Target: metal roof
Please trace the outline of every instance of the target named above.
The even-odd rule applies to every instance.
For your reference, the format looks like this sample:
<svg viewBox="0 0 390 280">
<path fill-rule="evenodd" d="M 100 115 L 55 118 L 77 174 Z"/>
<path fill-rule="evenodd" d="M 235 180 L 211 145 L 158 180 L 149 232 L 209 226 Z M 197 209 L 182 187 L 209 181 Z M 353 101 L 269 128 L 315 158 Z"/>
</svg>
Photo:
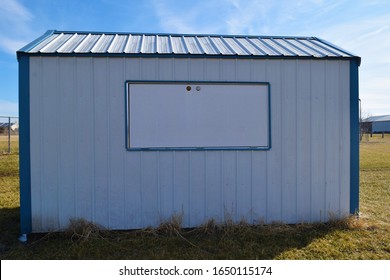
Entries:
<svg viewBox="0 0 390 280">
<path fill-rule="evenodd" d="M 390 115 L 382 115 L 380 116 L 376 116 L 368 117 L 368 118 L 363 121 L 365 122 L 375 122 L 390 121 Z"/>
<path fill-rule="evenodd" d="M 229 35 L 175 34 L 118 33 L 54 31 L 47 32 L 42 36 L 18 51 L 18 55 L 24 53 L 32 55 L 95 55 L 99 54 L 124 55 L 160 55 L 223 56 L 252 57 L 285 57 L 336 58 L 357 59 L 360 65 L 360 58 L 324 40 L 314 37 L 296 37 Z"/>
</svg>

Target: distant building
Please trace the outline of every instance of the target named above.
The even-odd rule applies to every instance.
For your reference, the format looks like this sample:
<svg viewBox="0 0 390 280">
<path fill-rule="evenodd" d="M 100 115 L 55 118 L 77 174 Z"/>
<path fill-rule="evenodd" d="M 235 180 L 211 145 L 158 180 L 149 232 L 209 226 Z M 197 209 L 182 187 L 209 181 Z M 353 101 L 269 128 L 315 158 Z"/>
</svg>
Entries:
<svg viewBox="0 0 390 280">
<path fill-rule="evenodd" d="M 379 116 L 373 116 L 366 119 L 362 121 L 361 126 L 362 129 L 364 129 L 364 132 L 371 133 L 380 133 L 384 132 L 386 133 L 390 133 L 390 115 L 383 115 Z"/>
<path fill-rule="evenodd" d="M 12 123 L 4 122 L 0 122 L 0 133 L 2 133 L 8 131 L 8 128 L 10 125 L 11 131 L 16 132 L 14 131 L 18 131 L 19 127 L 19 123 L 17 121 L 15 122 L 10 122 Z"/>
</svg>

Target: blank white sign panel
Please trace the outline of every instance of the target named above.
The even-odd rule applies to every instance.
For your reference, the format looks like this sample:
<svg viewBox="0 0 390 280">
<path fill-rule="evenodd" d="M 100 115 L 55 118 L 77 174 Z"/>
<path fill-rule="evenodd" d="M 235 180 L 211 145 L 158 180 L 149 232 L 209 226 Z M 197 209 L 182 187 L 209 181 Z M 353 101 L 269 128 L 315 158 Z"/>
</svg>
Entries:
<svg viewBox="0 0 390 280">
<path fill-rule="evenodd" d="M 214 84 L 210 83 L 188 84 L 128 83 L 128 148 L 208 148 L 261 147 L 269 147 L 269 97 L 267 84 Z"/>
</svg>

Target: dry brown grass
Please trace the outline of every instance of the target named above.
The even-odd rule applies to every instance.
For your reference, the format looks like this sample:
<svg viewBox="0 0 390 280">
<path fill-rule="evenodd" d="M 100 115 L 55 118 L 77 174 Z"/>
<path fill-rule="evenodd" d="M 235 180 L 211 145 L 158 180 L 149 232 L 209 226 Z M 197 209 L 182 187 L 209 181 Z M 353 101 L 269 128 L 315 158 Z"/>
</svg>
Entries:
<svg viewBox="0 0 390 280">
<path fill-rule="evenodd" d="M 85 220 L 86 219 L 71 219 L 70 222 L 69 226 L 65 229 L 64 234 L 70 236 L 71 241 L 78 241 L 85 242 L 90 240 L 91 239 L 96 239 L 103 238 L 102 234 L 106 231 L 103 227 L 100 226 Z"/>
</svg>

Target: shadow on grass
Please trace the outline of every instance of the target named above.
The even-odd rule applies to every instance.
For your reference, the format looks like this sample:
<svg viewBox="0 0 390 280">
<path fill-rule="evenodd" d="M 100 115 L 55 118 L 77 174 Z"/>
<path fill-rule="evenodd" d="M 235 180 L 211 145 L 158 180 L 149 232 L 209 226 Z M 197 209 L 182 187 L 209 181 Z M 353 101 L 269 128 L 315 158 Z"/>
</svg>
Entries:
<svg viewBox="0 0 390 280">
<path fill-rule="evenodd" d="M 1 259 L 274 259 L 284 252 L 294 249 L 300 249 L 306 247 L 316 239 L 320 239 L 337 230 L 354 230 L 342 222 L 334 222 L 328 223 L 288 225 L 280 224 L 251 226 L 246 224 L 232 225 L 216 225 L 212 223 L 199 228 L 189 229 L 182 229 L 174 225 L 167 228 L 166 225 L 160 228 L 128 231 L 114 231 L 102 230 L 95 226 L 87 228 L 72 228 L 63 233 L 30 234 L 28 244 L 17 243 L 18 227 L 19 222 L 13 217 L 18 213 L 18 209 L 1 209 L 0 215 L 7 215 L 13 219 L 7 222 L 2 219 L 1 225 L 6 227 L 6 232 L 2 232 L 1 241 L 3 247 L 0 253 Z"/>
<path fill-rule="evenodd" d="M 19 227 L 20 222 L 19 217 L 20 212 L 18 207 L 16 208 L 1 208 L 0 211 L 0 256 L 7 251 L 13 248 L 18 243 Z"/>
</svg>

